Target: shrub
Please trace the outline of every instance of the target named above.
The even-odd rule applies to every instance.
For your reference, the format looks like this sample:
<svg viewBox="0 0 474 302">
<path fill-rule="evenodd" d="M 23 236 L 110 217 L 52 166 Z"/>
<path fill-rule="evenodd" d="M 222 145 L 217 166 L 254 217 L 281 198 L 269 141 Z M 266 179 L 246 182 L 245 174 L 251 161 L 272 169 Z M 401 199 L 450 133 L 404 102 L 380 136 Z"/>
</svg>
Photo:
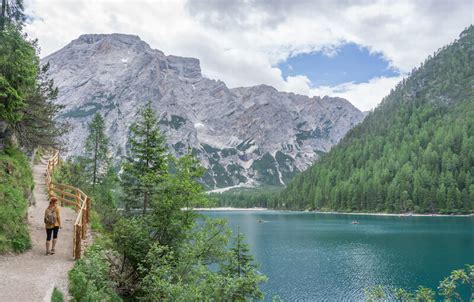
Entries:
<svg viewBox="0 0 474 302">
<path fill-rule="evenodd" d="M 64 296 L 62 292 L 55 287 L 52 294 L 51 301 L 52 302 L 64 302 Z"/>
<path fill-rule="evenodd" d="M 81 260 L 77 261 L 74 267 L 69 273 L 69 277 L 70 285 L 69 289 L 70 293 L 73 297 L 73 301 L 123 301 L 114 291 L 115 284 L 109 280 L 108 274 L 109 268 L 109 264 L 106 257 L 107 250 L 99 244 L 95 243 L 89 247 L 84 256 Z"/>
</svg>

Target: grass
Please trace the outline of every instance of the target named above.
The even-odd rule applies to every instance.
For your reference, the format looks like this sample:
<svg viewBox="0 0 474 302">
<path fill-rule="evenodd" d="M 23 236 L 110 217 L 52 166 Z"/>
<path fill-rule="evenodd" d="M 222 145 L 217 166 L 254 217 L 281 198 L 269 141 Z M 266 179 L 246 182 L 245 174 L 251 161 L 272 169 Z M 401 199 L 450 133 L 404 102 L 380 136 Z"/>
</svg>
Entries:
<svg viewBox="0 0 474 302">
<path fill-rule="evenodd" d="M 31 241 L 29 236 L 27 224 L 28 196 L 30 195 L 34 185 L 31 168 L 30 168 L 27 157 L 19 151 L 14 149 L 5 149 L 0 152 L 0 254 L 8 252 L 22 252 L 31 247 Z"/>
<path fill-rule="evenodd" d="M 104 228 L 102 224 L 101 223 L 101 219 L 99 215 L 96 211 L 92 210 L 90 212 L 90 221 L 91 229 L 96 232 L 103 232 L 104 230 Z"/>
<path fill-rule="evenodd" d="M 64 302 L 64 296 L 62 292 L 58 289 L 55 287 L 52 294 L 51 301 L 52 302 Z"/>
</svg>

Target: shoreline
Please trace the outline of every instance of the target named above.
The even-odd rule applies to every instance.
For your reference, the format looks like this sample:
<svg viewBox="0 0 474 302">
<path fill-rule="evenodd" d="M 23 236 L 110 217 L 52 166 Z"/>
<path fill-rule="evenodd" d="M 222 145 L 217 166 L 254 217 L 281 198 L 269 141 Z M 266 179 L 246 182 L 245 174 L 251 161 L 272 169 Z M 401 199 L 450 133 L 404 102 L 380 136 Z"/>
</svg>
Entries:
<svg viewBox="0 0 474 302">
<path fill-rule="evenodd" d="M 454 215 L 446 214 L 430 214 L 408 213 L 384 213 L 362 212 L 350 212 L 318 211 L 290 210 L 283 210 L 263 208 L 258 207 L 254 208 L 246 208 L 224 207 L 213 207 L 211 208 L 193 208 L 193 210 L 198 211 L 217 211 L 215 212 L 223 211 L 221 212 L 230 211 L 273 211 L 290 212 L 313 213 L 319 214 L 346 215 L 355 215 L 378 216 L 411 217 L 474 217 L 474 214 L 458 214 Z"/>
<path fill-rule="evenodd" d="M 252 208 L 244 208 L 226 207 L 213 207 L 209 208 L 192 208 L 192 210 L 197 211 L 271 211 L 272 209 L 258 207 Z"/>
<path fill-rule="evenodd" d="M 430 214 L 408 213 L 382 213 L 360 212 L 331 212 L 313 211 L 309 211 L 309 212 L 321 214 L 331 214 L 352 215 L 362 215 L 375 216 L 379 216 L 412 217 L 474 217 L 474 214 L 458 214 L 454 215 L 446 214 Z"/>
</svg>

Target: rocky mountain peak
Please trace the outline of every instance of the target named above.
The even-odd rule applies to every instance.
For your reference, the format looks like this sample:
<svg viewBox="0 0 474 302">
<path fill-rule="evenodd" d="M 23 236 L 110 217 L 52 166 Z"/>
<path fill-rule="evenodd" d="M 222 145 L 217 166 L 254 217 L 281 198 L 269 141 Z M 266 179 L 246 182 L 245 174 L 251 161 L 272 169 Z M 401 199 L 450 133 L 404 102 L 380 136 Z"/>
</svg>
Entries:
<svg viewBox="0 0 474 302">
<path fill-rule="evenodd" d="M 67 137 L 69 144 L 69 156 L 82 153 L 88 123 L 97 111 L 104 116 L 115 159 L 127 154 L 127 140 L 128 128 L 135 118 L 138 108 L 151 99 L 160 116 L 160 125 L 167 138 L 171 151 L 180 156 L 190 148 L 208 170 L 203 180 L 209 188 L 227 187 L 247 183 L 277 185 L 285 184 L 293 175 L 309 166 L 323 152 L 327 152 L 351 128 L 362 120 L 364 115 L 345 99 L 327 97 L 319 98 L 280 92 L 269 85 L 262 85 L 229 89 L 224 82 L 212 80 L 202 76 L 199 59 L 167 55 L 158 50 L 154 50 L 137 36 L 118 34 L 97 34 L 81 36 L 60 50 L 41 61 L 50 63 L 50 75 L 60 90 L 57 102 L 65 106 L 59 118 L 72 124 L 75 128 Z"/>
</svg>

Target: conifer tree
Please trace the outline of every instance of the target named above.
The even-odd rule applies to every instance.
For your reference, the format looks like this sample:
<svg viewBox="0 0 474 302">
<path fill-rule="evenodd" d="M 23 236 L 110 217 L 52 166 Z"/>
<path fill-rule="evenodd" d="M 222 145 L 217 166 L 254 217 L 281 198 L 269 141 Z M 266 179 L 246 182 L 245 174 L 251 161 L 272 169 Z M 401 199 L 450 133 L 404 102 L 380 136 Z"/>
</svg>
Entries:
<svg viewBox="0 0 474 302">
<path fill-rule="evenodd" d="M 94 189 L 95 186 L 100 180 L 101 175 L 107 172 L 108 159 L 107 155 L 108 151 L 108 140 L 105 133 L 105 125 L 104 120 L 100 114 L 96 113 L 92 121 L 88 124 L 89 133 L 85 143 L 86 157 L 89 162 L 87 169 L 90 173 L 92 177 L 92 185 Z"/>
<path fill-rule="evenodd" d="M 10 124 L 17 122 L 22 119 L 21 109 L 26 108 L 26 99 L 31 91 L 35 86 L 38 72 L 39 60 L 36 55 L 35 49 L 32 44 L 25 40 L 20 32 L 10 27 L 0 32 L 0 119 Z"/>
<path fill-rule="evenodd" d="M 30 94 L 26 99 L 26 106 L 20 111 L 22 115 L 22 119 L 13 126 L 14 130 L 22 146 L 31 149 L 38 147 L 50 147 L 56 149 L 61 149 L 63 144 L 59 138 L 69 130 L 69 125 L 64 122 L 60 122 L 54 119 L 59 111 L 63 106 L 52 103 L 57 95 L 58 91 L 53 82 L 47 75 L 47 71 L 49 68 L 49 63 L 40 68 L 35 89 Z"/>
<path fill-rule="evenodd" d="M 52 120 L 61 108 L 52 102 L 56 97 L 57 90 L 47 75 L 48 65 L 40 67 L 37 42 L 28 40 L 26 35 L 21 31 L 26 17 L 23 12 L 23 0 L 2 0 L 0 12 L 0 146 L 19 140 L 20 144 L 28 149 L 33 149 L 39 146 L 59 148 L 60 144 L 58 138 L 68 130 L 67 126 Z"/>
<path fill-rule="evenodd" d="M 244 236 L 238 228 L 234 244 L 230 251 L 227 262 L 221 267 L 221 273 L 225 276 L 232 279 L 232 293 L 227 298 L 232 301 L 246 301 L 249 299 L 263 299 L 263 293 L 259 290 L 258 285 L 260 283 L 266 281 L 266 277 L 257 272 L 257 265 L 253 264 L 254 259 L 250 252 L 248 245 L 244 241 Z"/>
<path fill-rule="evenodd" d="M 129 141 L 130 149 L 125 163 L 123 166 L 122 185 L 125 195 L 125 204 L 126 210 L 141 207 L 144 215 L 153 197 L 155 194 L 159 184 L 167 172 L 167 159 L 165 139 L 160 130 L 158 124 L 158 118 L 149 101 L 144 107 L 140 109 L 137 117 L 137 121 L 131 125 L 130 130 Z"/>
</svg>

